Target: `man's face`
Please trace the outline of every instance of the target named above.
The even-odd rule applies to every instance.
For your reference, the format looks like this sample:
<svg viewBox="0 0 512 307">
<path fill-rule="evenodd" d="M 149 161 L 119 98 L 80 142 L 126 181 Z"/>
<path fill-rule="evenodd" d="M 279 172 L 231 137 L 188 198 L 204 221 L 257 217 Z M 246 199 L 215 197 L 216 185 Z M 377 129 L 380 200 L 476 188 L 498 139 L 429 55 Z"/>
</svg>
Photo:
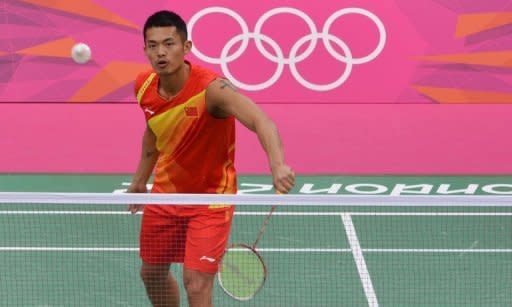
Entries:
<svg viewBox="0 0 512 307">
<path fill-rule="evenodd" d="M 144 50 L 147 57 L 153 68 L 159 75 L 172 74 L 183 64 L 185 55 L 190 51 L 192 45 L 190 41 L 183 42 L 175 27 L 153 27 L 146 30 L 146 38 Z"/>
</svg>

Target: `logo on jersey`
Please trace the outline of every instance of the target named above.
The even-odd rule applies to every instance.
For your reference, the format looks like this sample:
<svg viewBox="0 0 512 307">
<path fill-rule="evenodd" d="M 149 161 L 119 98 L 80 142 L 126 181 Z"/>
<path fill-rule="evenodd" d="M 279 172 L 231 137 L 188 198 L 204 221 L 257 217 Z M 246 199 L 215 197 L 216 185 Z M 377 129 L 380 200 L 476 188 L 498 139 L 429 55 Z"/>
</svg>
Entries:
<svg viewBox="0 0 512 307">
<path fill-rule="evenodd" d="M 152 115 L 156 112 L 148 108 L 145 108 L 144 111 L 145 112 L 151 115 Z"/>
</svg>

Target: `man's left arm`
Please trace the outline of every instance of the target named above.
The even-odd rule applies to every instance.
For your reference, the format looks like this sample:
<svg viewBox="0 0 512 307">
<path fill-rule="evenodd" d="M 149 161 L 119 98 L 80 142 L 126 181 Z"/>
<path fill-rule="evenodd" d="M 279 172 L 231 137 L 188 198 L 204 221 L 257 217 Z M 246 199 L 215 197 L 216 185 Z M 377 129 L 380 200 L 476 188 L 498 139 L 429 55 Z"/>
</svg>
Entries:
<svg viewBox="0 0 512 307">
<path fill-rule="evenodd" d="M 285 163 L 284 150 L 276 125 L 256 104 L 243 94 L 239 93 L 233 85 L 228 81 L 224 79 L 217 79 L 208 86 L 206 93 L 206 104 L 209 113 L 215 117 L 224 118 L 232 115 L 246 127 L 257 134 L 260 142 L 267 155 L 269 164 L 272 174 L 274 187 L 278 193 L 287 193 L 291 190 L 295 183 L 295 175 L 292 169 Z"/>
</svg>

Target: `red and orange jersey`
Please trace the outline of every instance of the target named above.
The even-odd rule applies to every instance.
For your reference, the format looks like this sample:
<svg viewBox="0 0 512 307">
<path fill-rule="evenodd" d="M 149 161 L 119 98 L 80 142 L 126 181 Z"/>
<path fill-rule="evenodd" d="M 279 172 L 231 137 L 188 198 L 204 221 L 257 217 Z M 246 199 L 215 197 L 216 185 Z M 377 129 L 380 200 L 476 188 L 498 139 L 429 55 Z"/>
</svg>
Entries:
<svg viewBox="0 0 512 307">
<path fill-rule="evenodd" d="M 214 72 L 187 62 L 190 67 L 190 75 L 183 88 L 173 99 L 167 100 L 161 97 L 158 93 L 159 76 L 152 70 L 140 74 L 137 78 L 135 86 L 135 92 L 138 102 L 144 113 L 149 127 L 156 136 L 156 145 L 160 155 L 156 165 L 152 192 L 163 193 L 236 193 L 236 175 L 234 165 L 235 133 L 235 124 L 233 116 L 223 119 L 216 118 L 210 115 L 206 109 L 205 98 L 206 87 L 218 77 Z"/>
</svg>

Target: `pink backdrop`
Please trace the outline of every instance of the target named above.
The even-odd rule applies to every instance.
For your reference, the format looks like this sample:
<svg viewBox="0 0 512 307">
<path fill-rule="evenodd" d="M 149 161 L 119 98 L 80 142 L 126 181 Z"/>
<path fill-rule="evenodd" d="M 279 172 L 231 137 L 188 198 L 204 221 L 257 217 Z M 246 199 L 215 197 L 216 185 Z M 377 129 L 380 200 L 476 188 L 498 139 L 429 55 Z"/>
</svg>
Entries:
<svg viewBox="0 0 512 307">
<path fill-rule="evenodd" d="M 347 104 L 343 105 L 306 105 L 294 106 L 282 105 L 263 105 L 265 109 L 280 126 L 289 163 L 300 173 L 353 174 L 512 174 L 512 141 L 510 137 L 512 105 L 396 105 L 392 104 L 372 105 Z M 42 104 L 0 104 L 0 149 L 0 168 L 2 172 L 74 172 L 93 173 L 102 172 L 134 172 L 139 155 L 141 134 L 143 129 L 143 118 L 136 106 L 124 104 L 118 105 L 108 104 L 99 109 L 96 105 Z M 236 166 L 241 173 L 268 173 L 266 161 L 255 136 L 244 128 L 238 127 Z"/>
<path fill-rule="evenodd" d="M 511 173 L 511 142 L 505 133 L 512 130 L 512 75 L 509 71 L 512 67 L 512 2 L 500 0 L 474 1 L 435 0 L 259 1 L 186 1 L 177 8 L 174 1 L 155 0 L 147 1 L 95 0 L 7 0 L 0 5 L 0 172 L 132 172 L 135 168 L 144 118 L 135 104 L 132 92 L 134 76 L 147 65 L 143 55 L 141 27 L 149 14 L 161 9 L 175 9 L 188 21 L 195 47 L 189 59 L 229 77 L 271 115 L 281 129 L 290 163 L 301 173 L 335 173 L 500 174 Z M 246 173 L 267 172 L 264 154 L 255 149 L 258 140 L 243 129 L 238 129 L 237 169 Z M 93 60 L 83 66 L 70 60 L 70 47 L 77 42 L 85 42 L 92 48 Z M 329 41 L 333 47 L 326 46 L 323 40 Z M 262 40 L 263 47 L 257 45 L 258 38 Z"/>
<path fill-rule="evenodd" d="M 512 61 L 512 39 L 509 34 L 512 22 L 512 2 L 500 0 L 471 1 L 438 0 L 324 1 L 203 1 L 185 1 L 178 8 L 173 1 L 156 0 L 142 1 L 100 0 L 63 1 L 45 0 L 8 0 L 0 5 L 0 101 L 17 102 L 133 102 L 132 83 L 136 74 L 146 63 L 142 50 L 143 46 L 141 27 L 150 14 L 161 9 L 176 9 L 189 22 L 189 29 L 196 47 L 190 55 L 191 59 L 230 77 L 260 103 L 385 103 L 512 102 L 510 69 Z M 75 64 L 70 58 L 70 47 L 78 41 L 87 43 L 92 49 L 93 61 L 83 65 Z M 262 46 L 258 47 L 256 38 L 262 39 Z"/>
</svg>

